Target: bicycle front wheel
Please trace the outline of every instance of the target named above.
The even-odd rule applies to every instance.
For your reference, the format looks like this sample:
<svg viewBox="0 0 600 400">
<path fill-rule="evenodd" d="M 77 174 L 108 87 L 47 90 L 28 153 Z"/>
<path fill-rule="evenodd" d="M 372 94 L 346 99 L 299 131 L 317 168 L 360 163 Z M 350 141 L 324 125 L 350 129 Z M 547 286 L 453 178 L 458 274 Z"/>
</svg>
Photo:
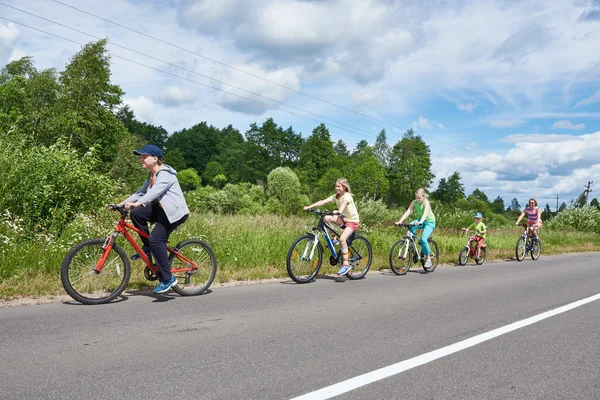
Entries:
<svg viewBox="0 0 600 400">
<path fill-rule="evenodd" d="M 518 239 L 516 246 L 516 257 L 519 262 L 523 261 L 524 258 L 526 253 L 526 244 L 527 246 L 526 240 L 527 239 L 522 236 Z"/>
<path fill-rule="evenodd" d="M 478 260 L 476 260 L 476 264 L 478 265 L 482 265 L 484 262 L 486 258 L 487 248 L 485 247 L 481 247 L 480 252 L 480 256 Z"/>
<path fill-rule="evenodd" d="M 312 235 L 305 235 L 296 239 L 289 250 L 286 259 L 286 265 L 288 273 L 291 279 L 300 284 L 311 282 L 318 273 L 321 267 L 323 258 L 323 249 L 320 242 L 315 242 L 315 237 Z"/>
<path fill-rule="evenodd" d="M 531 253 L 531 257 L 533 260 L 537 260 L 540 257 L 542 246 L 541 240 L 538 239 L 533 241 Z"/>
<path fill-rule="evenodd" d="M 349 246 L 349 262 L 352 267 L 346 275 L 349 279 L 354 280 L 363 278 L 367 273 L 370 268 L 372 261 L 372 247 L 366 238 L 361 236 L 356 236 Z"/>
<path fill-rule="evenodd" d="M 427 272 L 433 272 L 437 266 L 439 262 L 439 247 L 437 243 L 433 240 L 431 240 L 430 242 L 429 240 L 430 254 L 432 266 L 428 267 L 423 264 L 423 269 Z"/>
<path fill-rule="evenodd" d="M 197 239 L 188 239 L 177 245 L 174 250 L 170 252 L 169 261 L 173 275 L 177 278 L 178 284 L 172 287 L 174 291 L 182 296 L 192 296 L 199 295 L 206 292 L 216 277 L 217 269 L 217 259 L 211 247 L 204 241 Z M 177 257 L 177 253 L 191 261 L 197 268 L 197 269 L 188 262 Z"/>
<path fill-rule="evenodd" d="M 409 241 L 405 239 L 401 239 L 394 243 L 391 249 L 389 258 L 390 266 L 393 272 L 397 275 L 404 275 L 410 268 L 412 262 L 413 252 L 414 251 Z"/>
<path fill-rule="evenodd" d="M 106 251 L 103 247 L 106 238 L 98 238 L 84 241 L 74 246 L 67 254 L 63 260 L 61 268 L 61 281 L 64 288 L 73 299 L 83 304 L 92 305 L 108 303 L 121 294 L 127 286 L 131 273 L 129 260 L 124 250 L 118 244 L 113 244 L 112 248 L 107 255 L 101 272 L 96 271 L 96 265 Z"/>
<path fill-rule="evenodd" d="M 459 258 L 458 261 L 459 265 L 463 266 L 467 264 L 470 252 L 470 251 L 469 247 L 466 246 L 462 248 L 459 254 Z"/>
</svg>

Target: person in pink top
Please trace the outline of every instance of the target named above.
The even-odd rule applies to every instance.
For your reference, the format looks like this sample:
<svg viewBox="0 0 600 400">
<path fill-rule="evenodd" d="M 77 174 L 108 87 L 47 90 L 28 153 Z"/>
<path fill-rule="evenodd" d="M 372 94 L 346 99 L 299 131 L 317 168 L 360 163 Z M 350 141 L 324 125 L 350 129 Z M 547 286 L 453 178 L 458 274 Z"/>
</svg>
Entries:
<svg viewBox="0 0 600 400">
<path fill-rule="evenodd" d="M 519 217 L 515 225 L 519 225 L 519 224 L 523 217 L 527 216 L 527 223 L 529 233 L 534 235 L 537 240 L 538 238 L 538 232 L 542 225 L 541 210 L 538 206 L 538 201 L 534 198 L 530 198 L 527 206 L 523 211 Z"/>
</svg>

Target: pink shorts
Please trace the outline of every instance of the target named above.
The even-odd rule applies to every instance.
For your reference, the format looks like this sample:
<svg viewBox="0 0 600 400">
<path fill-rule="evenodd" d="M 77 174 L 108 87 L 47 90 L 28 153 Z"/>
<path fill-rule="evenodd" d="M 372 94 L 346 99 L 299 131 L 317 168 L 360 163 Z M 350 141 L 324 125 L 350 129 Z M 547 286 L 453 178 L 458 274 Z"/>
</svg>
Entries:
<svg viewBox="0 0 600 400">
<path fill-rule="evenodd" d="M 477 247 L 481 247 L 483 244 L 484 238 L 483 238 L 479 236 L 475 235 L 470 238 L 471 241 L 475 241 Z"/>
<path fill-rule="evenodd" d="M 535 225 L 536 223 L 537 222 L 528 221 L 525 223 L 529 226 Z M 540 219 L 539 223 L 536 224 L 540 227 L 542 226 L 542 222 Z"/>
<path fill-rule="evenodd" d="M 360 225 L 360 223 L 352 222 L 344 222 L 344 225 L 347 227 L 351 228 L 353 232 L 356 232 L 358 229 Z"/>
</svg>

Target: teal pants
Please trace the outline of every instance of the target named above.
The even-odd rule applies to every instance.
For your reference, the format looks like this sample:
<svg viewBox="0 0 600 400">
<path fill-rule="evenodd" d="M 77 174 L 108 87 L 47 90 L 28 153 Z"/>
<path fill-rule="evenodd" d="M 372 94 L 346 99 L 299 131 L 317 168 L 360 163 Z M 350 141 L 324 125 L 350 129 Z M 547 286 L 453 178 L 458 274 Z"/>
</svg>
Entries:
<svg viewBox="0 0 600 400">
<path fill-rule="evenodd" d="M 429 256 L 430 250 L 428 243 L 428 239 L 435 228 L 435 222 L 430 222 L 426 221 L 421 225 L 416 225 L 410 228 L 411 232 L 415 235 L 417 230 L 422 228 L 423 230 L 419 243 L 421 244 L 422 251 L 425 256 Z M 416 220 L 411 223 L 414 224 L 418 224 L 419 220 Z"/>
</svg>

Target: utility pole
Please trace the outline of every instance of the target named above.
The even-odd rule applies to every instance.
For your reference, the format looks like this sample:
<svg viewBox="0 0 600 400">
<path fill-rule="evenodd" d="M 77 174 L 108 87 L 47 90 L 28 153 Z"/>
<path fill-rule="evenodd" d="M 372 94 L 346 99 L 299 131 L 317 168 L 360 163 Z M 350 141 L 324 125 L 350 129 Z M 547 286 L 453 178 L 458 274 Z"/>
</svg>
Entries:
<svg viewBox="0 0 600 400">
<path fill-rule="evenodd" d="M 556 212 L 558 212 L 559 206 L 559 195 L 557 195 L 556 204 Z"/>
<path fill-rule="evenodd" d="M 592 190 L 591 191 L 590 187 L 593 183 L 593 181 L 588 181 L 588 184 L 585 186 L 586 188 L 585 192 L 584 190 L 585 196 L 585 205 L 588 205 L 588 200 L 589 194 Z"/>
<path fill-rule="evenodd" d="M 573 197 L 570 202 L 570 207 L 568 208 L 572 208 L 574 200 Z"/>
</svg>

